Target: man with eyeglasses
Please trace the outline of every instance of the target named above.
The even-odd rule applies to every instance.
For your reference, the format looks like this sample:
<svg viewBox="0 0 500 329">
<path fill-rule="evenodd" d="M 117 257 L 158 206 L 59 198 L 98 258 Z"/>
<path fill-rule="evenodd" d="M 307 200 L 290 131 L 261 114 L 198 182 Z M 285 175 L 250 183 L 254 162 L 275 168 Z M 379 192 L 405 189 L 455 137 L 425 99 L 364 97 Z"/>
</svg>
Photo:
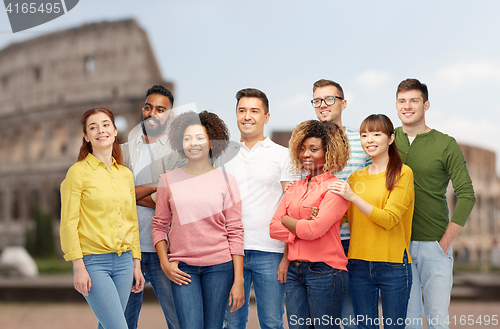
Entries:
<svg viewBox="0 0 500 329">
<path fill-rule="evenodd" d="M 343 128 L 349 140 L 350 150 L 349 161 L 343 170 L 335 174 L 336 178 L 346 181 L 353 172 L 364 168 L 371 163 L 371 159 L 363 150 L 361 146 L 359 131 L 346 127 L 342 125 L 342 111 L 347 107 L 347 101 L 345 100 L 343 90 L 340 84 L 331 80 L 322 79 L 315 82 L 313 86 L 313 99 L 311 103 L 315 109 L 318 120 L 332 122 Z M 357 328 L 355 316 L 349 292 L 347 282 L 345 287 L 346 294 L 344 297 L 344 304 L 342 310 L 342 322 L 344 329 L 353 329 Z M 347 220 L 340 229 L 341 242 L 346 256 L 348 255 L 348 251 L 350 239 L 350 233 Z"/>
<path fill-rule="evenodd" d="M 141 112 L 141 120 L 142 136 L 121 145 L 125 164 L 134 174 L 137 209 L 139 224 L 141 252 L 142 252 L 141 267 L 146 283 L 150 282 L 157 297 L 164 314 L 169 329 L 179 328 L 171 294 L 170 281 L 163 271 L 153 243 L 152 234 L 152 218 L 155 213 L 156 184 L 163 173 L 185 165 L 187 161 L 179 156 L 178 152 L 173 151 L 168 143 L 167 132 L 169 123 L 173 115 L 172 110 L 174 99 L 172 93 L 161 85 L 155 85 L 146 92 L 146 100 Z M 125 315 L 129 329 L 136 329 L 142 304 L 143 292 L 137 293 L 131 292 L 125 312 Z"/>
</svg>

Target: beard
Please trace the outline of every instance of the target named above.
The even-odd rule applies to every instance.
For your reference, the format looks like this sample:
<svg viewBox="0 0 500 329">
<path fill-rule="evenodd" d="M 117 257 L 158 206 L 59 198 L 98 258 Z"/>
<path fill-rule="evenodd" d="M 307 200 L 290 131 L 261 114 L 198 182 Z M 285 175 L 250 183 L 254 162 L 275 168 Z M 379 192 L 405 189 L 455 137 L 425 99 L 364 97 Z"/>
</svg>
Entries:
<svg viewBox="0 0 500 329">
<path fill-rule="evenodd" d="M 153 117 L 149 117 L 142 120 L 141 121 L 141 125 L 142 131 L 145 136 L 148 136 L 155 137 L 160 135 L 166 131 L 167 123 L 168 125 L 168 120 L 166 120 L 164 124 L 160 124 L 159 120 Z M 159 125 L 155 128 L 146 128 L 146 123 L 145 125 L 144 121 L 150 120 L 158 124 Z"/>
</svg>

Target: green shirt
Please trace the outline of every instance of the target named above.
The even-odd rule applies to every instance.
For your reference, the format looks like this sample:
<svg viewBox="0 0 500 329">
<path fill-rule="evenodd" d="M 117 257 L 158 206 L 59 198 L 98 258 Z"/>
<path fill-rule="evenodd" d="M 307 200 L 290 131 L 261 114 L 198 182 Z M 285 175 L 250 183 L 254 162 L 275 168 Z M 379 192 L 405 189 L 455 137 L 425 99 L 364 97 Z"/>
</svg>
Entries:
<svg viewBox="0 0 500 329">
<path fill-rule="evenodd" d="M 395 131 L 395 139 L 402 161 L 413 170 L 414 178 L 415 202 L 412 227 L 412 241 L 439 241 L 443 235 L 449 223 L 449 212 L 445 194 L 450 178 L 457 198 L 457 203 L 451 221 L 463 227 L 475 203 L 475 199 L 473 187 L 463 155 L 454 138 L 435 130 L 417 135 L 410 146 L 407 134 L 403 132 L 402 127 L 397 127 Z"/>
</svg>

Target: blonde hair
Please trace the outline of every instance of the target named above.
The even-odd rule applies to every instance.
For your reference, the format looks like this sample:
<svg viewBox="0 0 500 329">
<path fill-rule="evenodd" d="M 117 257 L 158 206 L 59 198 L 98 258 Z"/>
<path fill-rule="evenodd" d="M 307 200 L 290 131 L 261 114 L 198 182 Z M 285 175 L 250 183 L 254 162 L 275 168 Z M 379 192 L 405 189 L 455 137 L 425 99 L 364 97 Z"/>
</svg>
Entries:
<svg viewBox="0 0 500 329">
<path fill-rule="evenodd" d="M 313 137 L 322 139 L 322 146 L 325 152 L 325 163 L 323 170 L 333 174 L 342 171 L 349 159 L 350 150 L 348 138 L 344 131 L 335 123 L 326 121 L 311 120 L 300 123 L 294 130 L 288 145 L 292 164 L 298 174 L 305 169 L 304 168 L 299 156 L 301 147 L 303 143 L 307 138 Z"/>
</svg>

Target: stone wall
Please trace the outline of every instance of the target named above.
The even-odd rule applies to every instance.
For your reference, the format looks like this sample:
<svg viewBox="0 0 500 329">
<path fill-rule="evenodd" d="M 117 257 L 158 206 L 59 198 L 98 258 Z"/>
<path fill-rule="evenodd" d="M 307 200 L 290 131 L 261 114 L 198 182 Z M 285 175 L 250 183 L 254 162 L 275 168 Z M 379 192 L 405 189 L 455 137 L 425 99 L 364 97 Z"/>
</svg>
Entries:
<svg viewBox="0 0 500 329">
<path fill-rule="evenodd" d="M 0 251 L 7 245 L 24 245 L 24 233 L 37 206 L 52 214 L 56 221 L 60 215 L 60 201 L 59 188 L 68 168 L 75 162 L 82 142 L 81 115 L 90 108 L 106 107 L 127 124 L 127 128 L 119 131 L 119 139 L 125 142 L 129 131 L 139 122 L 140 110 L 144 102 L 146 90 L 155 84 L 161 84 L 173 91 L 173 84 L 163 81 L 146 34 L 134 19 L 91 24 L 38 37 L 24 42 L 12 44 L 0 51 Z"/>
</svg>

